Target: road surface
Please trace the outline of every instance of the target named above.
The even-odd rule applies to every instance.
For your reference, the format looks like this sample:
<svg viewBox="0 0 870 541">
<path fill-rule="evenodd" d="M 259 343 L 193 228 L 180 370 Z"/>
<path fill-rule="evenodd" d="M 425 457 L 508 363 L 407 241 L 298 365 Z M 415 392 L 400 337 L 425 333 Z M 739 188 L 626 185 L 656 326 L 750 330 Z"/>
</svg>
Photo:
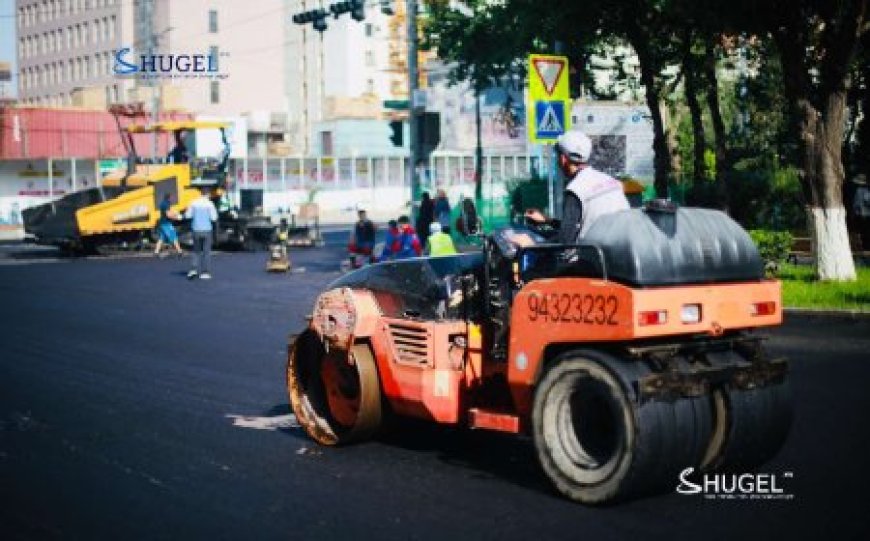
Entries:
<svg viewBox="0 0 870 541">
<path fill-rule="evenodd" d="M 282 276 L 264 273 L 265 254 L 220 254 L 215 258 L 212 282 L 185 281 L 186 262 L 171 258 L 56 259 L 49 253 L 4 248 L 0 263 L 0 535 L 4 539 L 201 539 L 737 539 L 868 538 L 868 418 L 870 414 L 870 321 L 793 318 L 771 336 L 770 351 L 792 359 L 796 420 L 786 449 L 761 471 L 778 475 L 793 499 L 772 501 L 720 501 L 672 493 L 605 508 L 586 508 L 556 497 L 537 467 L 529 442 L 495 433 L 408 426 L 375 442 L 337 449 L 319 449 L 303 435 L 290 416 L 284 385 L 285 335 L 301 328 L 316 293 L 337 276 L 339 248 L 293 250 L 293 264 L 306 270 Z"/>
</svg>

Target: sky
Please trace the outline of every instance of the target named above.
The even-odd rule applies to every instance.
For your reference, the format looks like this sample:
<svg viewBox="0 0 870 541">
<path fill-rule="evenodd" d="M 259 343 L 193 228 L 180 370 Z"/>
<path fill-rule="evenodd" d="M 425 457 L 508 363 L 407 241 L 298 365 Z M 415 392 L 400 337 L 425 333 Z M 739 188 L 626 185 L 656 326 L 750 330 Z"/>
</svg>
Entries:
<svg viewBox="0 0 870 541">
<path fill-rule="evenodd" d="M 0 0 L 0 60 L 12 63 L 12 76 L 13 78 L 11 83 L 0 83 L 5 85 L 7 95 L 17 95 L 17 82 L 16 45 L 15 10 L 15 0 Z"/>
</svg>

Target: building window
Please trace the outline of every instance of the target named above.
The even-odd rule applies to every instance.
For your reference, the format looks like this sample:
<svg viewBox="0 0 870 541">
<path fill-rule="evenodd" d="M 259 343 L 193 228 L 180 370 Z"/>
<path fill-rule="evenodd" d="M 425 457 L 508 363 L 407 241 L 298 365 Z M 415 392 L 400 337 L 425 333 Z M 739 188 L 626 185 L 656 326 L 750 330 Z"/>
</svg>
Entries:
<svg viewBox="0 0 870 541">
<path fill-rule="evenodd" d="M 110 25 L 109 36 L 110 39 L 114 39 L 116 32 L 116 24 L 117 26 L 116 16 L 113 15 L 110 20 L 111 21 Z"/>
<path fill-rule="evenodd" d="M 375 65 L 374 51 L 366 51 L 365 56 L 365 64 L 367 67 L 371 67 Z"/>
<path fill-rule="evenodd" d="M 219 81 L 212 81 L 210 84 L 210 102 L 213 104 L 218 104 L 220 100 L 220 90 Z"/>
<path fill-rule="evenodd" d="M 374 81 L 373 79 L 368 79 L 367 82 L 367 93 L 370 94 L 375 94 Z"/>
<path fill-rule="evenodd" d="M 365 36 L 368 37 L 372 37 L 374 33 L 374 28 L 373 24 L 369 23 L 368 23 L 366 24 L 365 25 Z"/>
<path fill-rule="evenodd" d="M 110 32 L 109 19 L 105 16 L 102 21 L 103 35 L 103 39 L 106 41 L 110 40 L 111 36 L 110 37 Z"/>
<path fill-rule="evenodd" d="M 84 56 L 83 78 L 87 79 L 91 77 L 91 65 L 90 56 Z"/>
<path fill-rule="evenodd" d="M 209 56 L 214 60 L 210 60 L 215 70 L 218 70 L 219 62 L 218 64 L 219 58 L 219 51 L 217 46 L 209 46 Z"/>
<path fill-rule="evenodd" d="M 217 10 L 209 10 L 208 15 L 208 31 L 211 33 L 218 33 L 218 15 Z"/>
<path fill-rule="evenodd" d="M 333 154 L 333 140 L 331 131 L 322 131 L 321 134 L 321 150 L 323 155 L 330 156 Z"/>
</svg>

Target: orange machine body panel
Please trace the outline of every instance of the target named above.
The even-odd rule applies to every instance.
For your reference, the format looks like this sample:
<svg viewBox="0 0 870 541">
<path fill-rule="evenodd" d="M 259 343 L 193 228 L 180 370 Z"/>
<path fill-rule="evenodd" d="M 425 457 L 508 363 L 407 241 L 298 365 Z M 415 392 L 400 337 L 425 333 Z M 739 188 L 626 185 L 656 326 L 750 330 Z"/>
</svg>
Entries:
<svg viewBox="0 0 870 541">
<path fill-rule="evenodd" d="M 749 282 L 633 289 L 621 284 L 600 279 L 578 278 L 552 278 L 532 281 L 525 285 L 513 299 L 507 373 L 513 401 L 519 415 L 526 418 L 530 411 L 534 386 L 542 368 L 546 347 L 552 344 L 618 342 L 626 342 L 660 337 L 705 334 L 716 336 L 731 330 L 779 325 L 782 321 L 781 298 L 781 283 L 771 280 Z M 663 313 L 663 321 L 643 321 L 643 315 Z M 755 303 L 766 303 L 767 309 L 757 316 L 752 314 Z M 683 322 L 683 309 L 688 306 L 692 317 L 689 322 Z"/>
<path fill-rule="evenodd" d="M 354 340 L 367 340 L 372 347 L 378 368 L 382 393 L 397 414 L 432 420 L 441 423 L 457 423 L 461 420 L 462 389 L 468 377 L 467 370 L 474 370 L 471 366 L 481 367 L 479 348 L 480 341 L 478 332 L 476 362 L 466 363 L 468 345 L 467 338 L 469 325 L 460 320 L 428 321 L 390 318 L 383 315 L 373 295 L 368 291 L 354 290 L 352 294 L 354 299 L 355 321 Z"/>
</svg>

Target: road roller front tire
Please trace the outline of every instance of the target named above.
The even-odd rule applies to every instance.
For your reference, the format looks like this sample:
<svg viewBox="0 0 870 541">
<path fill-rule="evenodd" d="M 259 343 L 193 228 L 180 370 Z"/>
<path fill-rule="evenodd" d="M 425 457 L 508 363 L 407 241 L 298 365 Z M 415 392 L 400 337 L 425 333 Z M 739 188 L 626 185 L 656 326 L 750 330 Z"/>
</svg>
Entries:
<svg viewBox="0 0 870 541">
<path fill-rule="evenodd" d="M 377 433 L 382 423 L 381 391 L 377 368 L 372 352 L 367 344 L 355 344 L 347 351 L 327 351 L 317 334 L 311 331 L 307 331 L 298 337 L 289 350 L 287 366 L 287 385 L 291 406 L 299 423 L 312 439 L 323 445 L 340 445 L 369 439 Z"/>
</svg>

